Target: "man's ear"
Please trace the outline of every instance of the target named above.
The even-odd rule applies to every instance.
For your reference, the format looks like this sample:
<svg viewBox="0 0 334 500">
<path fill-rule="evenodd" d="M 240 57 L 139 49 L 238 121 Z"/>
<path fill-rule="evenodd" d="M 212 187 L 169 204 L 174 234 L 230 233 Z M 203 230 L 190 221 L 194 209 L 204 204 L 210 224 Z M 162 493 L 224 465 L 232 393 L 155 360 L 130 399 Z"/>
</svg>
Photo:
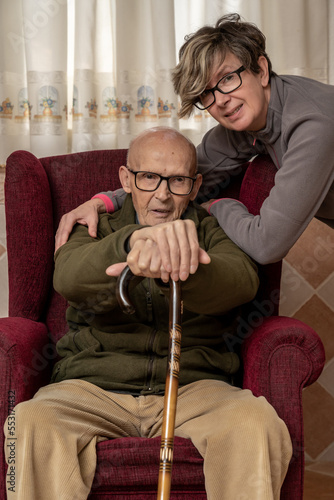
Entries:
<svg viewBox="0 0 334 500">
<path fill-rule="evenodd" d="M 196 198 L 199 190 L 202 183 L 202 174 L 197 174 L 196 180 L 194 183 L 193 189 L 190 195 L 190 201 L 194 201 Z"/>
<path fill-rule="evenodd" d="M 268 62 L 265 56 L 260 56 L 258 59 L 258 64 L 260 68 L 260 73 L 262 86 L 265 87 L 269 84 L 269 73 Z"/>
<path fill-rule="evenodd" d="M 123 188 L 126 193 L 131 193 L 130 177 L 130 173 L 128 169 L 124 166 L 121 166 L 119 169 L 119 178 Z"/>
</svg>

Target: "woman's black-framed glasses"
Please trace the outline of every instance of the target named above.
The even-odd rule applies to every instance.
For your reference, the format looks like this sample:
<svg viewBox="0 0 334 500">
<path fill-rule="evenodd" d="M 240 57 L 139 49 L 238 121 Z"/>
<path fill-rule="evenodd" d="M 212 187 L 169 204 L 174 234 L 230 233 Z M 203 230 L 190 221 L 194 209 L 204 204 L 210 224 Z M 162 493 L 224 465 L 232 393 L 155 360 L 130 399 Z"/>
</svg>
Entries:
<svg viewBox="0 0 334 500">
<path fill-rule="evenodd" d="M 240 68 L 225 75 L 219 80 L 215 87 L 203 91 L 198 98 L 197 102 L 193 104 L 199 109 L 203 110 L 207 109 L 214 104 L 216 100 L 215 95 L 215 90 L 223 94 L 228 94 L 239 88 L 242 84 L 241 72 L 242 72 L 246 69 L 243 65 Z"/>
<path fill-rule="evenodd" d="M 197 177 L 179 176 L 171 176 L 167 177 L 159 174 L 147 171 L 133 171 L 128 165 L 127 168 L 135 177 L 135 186 L 140 190 L 150 192 L 157 190 L 163 180 L 166 180 L 168 189 L 172 194 L 181 196 L 185 196 L 190 194 L 193 188 L 194 183 Z"/>
</svg>

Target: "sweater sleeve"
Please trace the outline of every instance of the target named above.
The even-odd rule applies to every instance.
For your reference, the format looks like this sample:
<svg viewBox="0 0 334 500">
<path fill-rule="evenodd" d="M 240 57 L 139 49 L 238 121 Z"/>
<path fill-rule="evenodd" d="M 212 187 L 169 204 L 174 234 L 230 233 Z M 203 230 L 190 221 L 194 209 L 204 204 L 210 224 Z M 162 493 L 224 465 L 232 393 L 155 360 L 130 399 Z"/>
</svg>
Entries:
<svg viewBox="0 0 334 500">
<path fill-rule="evenodd" d="M 106 208 L 106 212 L 111 213 L 112 213 L 120 209 L 123 205 L 126 195 L 125 191 L 121 188 L 114 191 L 110 191 L 99 193 L 92 197 L 92 199 L 97 198 L 98 198 L 102 199 L 105 204 Z"/>
<path fill-rule="evenodd" d="M 334 158 L 332 154 L 334 139 L 334 126 L 331 118 L 315 113 L 301 116 L 293 121 L 284 138 L 286 151 L 283 157 L 282 162 L 275 178 L 275 184 L 268 197 L 264 202 L 259 215 L 255 216 L 251 215 L 243 204 L 231 199 L 223 199 L 212 204 L 210 211 L 218 220 L 221 226 L 232 240 L 259 263 L 264 264 L 277 261 L 284 257 L 305 229 L 311 220 L 317 213 L 334 181 Z"/>
<path fill-rule="evenodd" d="M 117 304 L 115 293 L 116 279 L 107 275 L 105 271 L 109 265 L 126 261 L 127 253 L 125 246 L 128 237 L 139 227 L 135 224 L 128 225 L 114 233 L 108 227 L 108 232 L 101 235 L 101 218 L 97 238 L 93 238 L 89 236 L 87 227 L 80 225 L 76 225 L 67 243 L 58 249 L 55 255 L 54 288 L 61 295 L 75 308 L 93 311 L 97 313 L 105 312 L 113 309 Z M 106 220 L 103 224 L 106 228 L 108 224 Z"/>
</svg>

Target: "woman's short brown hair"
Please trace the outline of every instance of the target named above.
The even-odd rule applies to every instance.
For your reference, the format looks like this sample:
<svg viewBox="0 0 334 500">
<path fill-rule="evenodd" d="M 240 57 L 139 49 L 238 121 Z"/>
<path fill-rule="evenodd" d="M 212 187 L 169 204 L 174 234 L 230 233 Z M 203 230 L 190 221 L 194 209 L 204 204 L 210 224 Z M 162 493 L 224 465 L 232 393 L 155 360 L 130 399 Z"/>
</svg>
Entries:
<svg viewBox="0 0 334 500">
<path fill-rule="evenodd" d="M 220 18 L 214 27 L 205 26 L 185 38 L 185 42 L 179 50 L 179 63 L 173 71 L 173 81 L 175 92 L 181 97 L 181 107 L 179 117 L 190 116 L 194 105 L 210 80 L 212 68 L 218 53 L 223 63 L 227 52 L 234 54 L 245 68 L 255 73 L 260 71 L 258 60 L 260 56 L 264 56 L 268 62 L 269 78 L 274 74 L 270 60 L 266 52 L 265 35 L 252 23 L 242 21 L 239 14 L 229 14 Z"/>
</svg>

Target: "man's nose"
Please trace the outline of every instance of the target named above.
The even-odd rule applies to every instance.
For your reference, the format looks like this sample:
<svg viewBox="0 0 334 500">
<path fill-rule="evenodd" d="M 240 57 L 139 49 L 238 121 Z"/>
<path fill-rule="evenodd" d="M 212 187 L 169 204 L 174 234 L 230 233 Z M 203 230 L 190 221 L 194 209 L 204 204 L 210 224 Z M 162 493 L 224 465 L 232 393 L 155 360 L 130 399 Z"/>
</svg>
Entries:
<svg viewBox="0 0 334 500">
<path fill-rule="evenodd" d="M 169 198 L 171 194 L 168 187 L 167 180 L 165 179 L 163 179 L 155 192 L 155 196 L 160 199 L 165 199 Z"/>
</svg>

